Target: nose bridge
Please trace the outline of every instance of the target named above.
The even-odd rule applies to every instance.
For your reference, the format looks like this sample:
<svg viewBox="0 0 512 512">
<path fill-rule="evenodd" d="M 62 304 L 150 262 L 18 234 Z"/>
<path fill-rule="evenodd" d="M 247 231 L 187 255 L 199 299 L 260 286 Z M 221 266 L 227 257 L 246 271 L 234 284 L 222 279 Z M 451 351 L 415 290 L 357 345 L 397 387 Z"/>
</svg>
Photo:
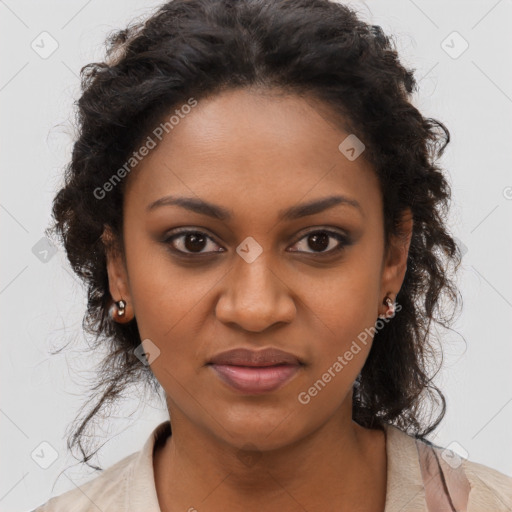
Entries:
<svg viewBox="0 0 512 512">
<path fill-rule="evenodd" d="M 276 281 L 278 281 L 275 275 L 276 271 L 272 269 L 271 255 L 268 253 L 262 254 L 253 261 L 249 262 L 241 258 L 235 261 L 233 284 L 235 286 L 234 290 L 239 299 L 243 299 L 253 297 L 256 299 L 272 299 L 278 292 L 276 289 L 277 285 Z M 245 306 L 251 306 L 250 303 Z"/>
<path fill-rule="evenodd" d="M 261 251 L 254 259 L 245 257 L 244 254 L 248 254 L 255 249 L 249 245 L 249 252 L 236 255 L 233 263 L 234 267 L 226 277 L 225 287 L 216 308 L 217 318 L 222 321 L 238 323 L 243 329 L 256 331 L 263 330 L 277 322 L 291 322 L 295 313 L 295 305 L 288 288 L 280 277 L 274 261 L 270 252 Z M 236 252 L 247 248 L 242 242 Z"/>
</svg>

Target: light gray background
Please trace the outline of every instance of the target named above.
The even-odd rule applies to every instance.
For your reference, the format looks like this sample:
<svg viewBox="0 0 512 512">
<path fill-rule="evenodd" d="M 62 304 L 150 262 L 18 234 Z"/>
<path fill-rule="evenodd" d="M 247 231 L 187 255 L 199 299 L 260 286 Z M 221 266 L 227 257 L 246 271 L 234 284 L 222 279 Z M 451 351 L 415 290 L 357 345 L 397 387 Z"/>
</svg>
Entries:
<svg viewBox="0 0 512 512">
<path fill-rule="evenodd" d="M 78 280 L 74 278 L 61 249 L 44 263 L 31 250 L 40 241 L 49 222 L 51 202 L 70 154 L 72 103 L 78 96 L 79 70 L 84 64 L 102 59 L 105 35 L 155 7 L 161 2 L 134 0 L 101 2 L 97 0 L 50 1 L 0 0 L 1 67 L 0 72 L 0 121 L 2 185 L 0 191 L 1 252 L 0 301 L 2 316 L 1 398 L 0 405 L 1 447 L 0 510 L 25 511 L 91 478 L 84 468 L 71 467 L 75 461 L 67 454 L 64 433 L 85 399 L 84 390 L 94 361 L 78 352 L 84 345 L 81 323 L 86 297 Z M 465 448 L 471 459 L 512 475 L 512 398 L 510 321 L 512 317 L 512 232 L 510 225 L 512 210 L 511 140 L 512 82 L 511 0 L 489 1 L 404 0 L 354 2 L 364 17 L 394 34 L 404 63 L 415 68 L 421 89 L 414 101 L 423 113 L 446 122 L 453 138 L 441 163 L 448 169 L 453 190 L 451 224 L 454 233 L 466 249 L 459 280 L 464 299 L 463 312 L 454 326 L 456 332 L 442 332 L 446 364 L 436 380 L 447 398 L 447 414 L 436 435 L 430 438 L 439 445 Z M 127 401 L 104 426 L 107 443 L 99 454 L 103 468 L 140 448 L 152 429 L 167 416 L 157 402 L 133 413 L 138 401 Z M 47 469 L 40 468 L 30 455 L 44 440 L 58 452 L 58 459 Z M 45 30 L 59 43 L 56 51 L 44 60 L 30 45 Z M 463 43 L 452 31 L 457 31 L 469 44 L 468 50 L 453 59 Z M 69 348 L 54 356 L 48 354 L 69 341 Z"/>
</svg>

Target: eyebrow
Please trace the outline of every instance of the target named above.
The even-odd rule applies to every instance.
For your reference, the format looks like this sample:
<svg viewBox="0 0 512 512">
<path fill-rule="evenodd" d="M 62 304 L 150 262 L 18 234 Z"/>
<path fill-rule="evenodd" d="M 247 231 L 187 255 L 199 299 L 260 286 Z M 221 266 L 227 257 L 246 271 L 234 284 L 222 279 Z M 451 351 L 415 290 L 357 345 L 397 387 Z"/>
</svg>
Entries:
<svg viewBox="0 0 512 512">
<path fill-rule="evenodd" d="M 230 220 L 234 217 L 230 211 L 222 207 L 197 198 L 187 197 L 165 196 L 151 203 L 147 206 L 146 211 L 152 211 L 159 207 L 176 205 L 196 213 L 212 217 L 222 221 Z M 362 208 L 359 202 L 355 200 L 342 195 L 336 195 L 312 201 L 285 209 L 278 212 L 278 216 L 279 220 L 292 220 L 316 214 L 338 205 L 346 205 L 351 206 L 357 209 L 363 214 Z"/>
</svg>

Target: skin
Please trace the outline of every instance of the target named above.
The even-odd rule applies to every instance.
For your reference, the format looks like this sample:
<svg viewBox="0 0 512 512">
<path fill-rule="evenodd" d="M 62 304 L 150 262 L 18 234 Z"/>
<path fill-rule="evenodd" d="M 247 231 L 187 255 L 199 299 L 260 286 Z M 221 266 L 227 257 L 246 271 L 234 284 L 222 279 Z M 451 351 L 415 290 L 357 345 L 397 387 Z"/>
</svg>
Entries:
<svg viewBox="0 0 512 512">
<path fill-rule="evenodd" d="M 351 419 L 352 387 L 370 351 L 372 338 L 308 404 L 299 403 L 298 394 L 309 389 L 366 328 L 374 326 L 379 314 L 385 314 L 384 296 L 395 298 L 403 282 L 412 227 L 410 211 L 404 212 L 401 237 L 394 237 L 385 252 L 382 196 L 376 175 L 363 155 L 351 162 L 337 149 L 348 133 L 325 117 L 325 106 L 310 98 L 244 89 L 226 91 L 202 101 L 174 127 L 127 178 L 124 206 L 124 255 L 111 249 L 108 256 L 109 285 L 113 299 L 127 301 L 124 323 L 136 316 L 142 341 L 149 353 L 157 347 L 160 352 L 150 366 L 166 393 L 173 435 L 154 454 L 155 485 L 162 511 L 194 510 L 213 512 L 242 508 L 247 511 L 373 511 L 385 509 L 387 462 L 384 432 L 363 428 Z M 294 378 L 278 390 L 257 396 L 240 393 L 223 383 L 206 363 L 213 355 L 235 347 L 260 348 L 275 347 L 292 353 L 306 362 Z M 147 211 L 149 203 L 170 195 L 199 198 L 232 211 L 232 220 L 218 220 L 172 204 Z M 342 195 L 358 201 L 360 209 L 344 203 L 307 217 L 280 221 L 277 216 L 282 209 L 333 195 Z M 170 247 L 191 253 L 185 236 L 164 243 L 170 230 L 178 227 L 201 231 L 210 237 L 189 259 L 172 254 Z M 310 245 L 308 235 L 323 229 L 348 234 L 351 242 L 337 253 L 321 254 L 341 244 L 332 236 L 325 250 Z M 248 237 L 252 237 L 264 251 L 249 264 L 235 250 Z"/>
</svg>

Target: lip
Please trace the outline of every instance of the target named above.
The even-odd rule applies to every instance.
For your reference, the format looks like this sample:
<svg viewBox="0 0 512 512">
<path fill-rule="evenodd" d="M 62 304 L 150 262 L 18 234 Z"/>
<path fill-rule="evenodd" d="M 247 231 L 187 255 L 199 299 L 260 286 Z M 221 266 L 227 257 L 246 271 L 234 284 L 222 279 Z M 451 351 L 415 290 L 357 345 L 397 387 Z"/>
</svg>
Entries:
<svg viewBox="0 0 512 512">
<path fill-rule="evenodd" d="M 291 365 L 299 365 L 303 364 L 301 360 L 292 354 L 275 348 L 269 348 L 256 351 L 244 348 L 236 348 L 215 355 L 209 362 L 209 364 L 256 367 L 264 367 L 284 364 Z"/>
<path fill-rule="evenodd" d="M 282 387 L 287 382 L 300 370 L 303 365 L 302 361 L 292 354 L 273 348 L 257 351 L 241 348 L 221 353 L 213 357 L 208 364 L 222 381 L 238 391 L 250 394 L 260 394 L 274 391 Z"/>
<path fill-rule="evenodd" d="M 301 367 L 300 365 L 290 365 L 290 364 L 261 367 L 236 366 L 230 365 L 212 364 L 211 367 L 222 380 L 233 388 L 244 393 L 253 394 L 259 394 L 274 391 L 281 387 L 295 375 Z"/>
</svg>

